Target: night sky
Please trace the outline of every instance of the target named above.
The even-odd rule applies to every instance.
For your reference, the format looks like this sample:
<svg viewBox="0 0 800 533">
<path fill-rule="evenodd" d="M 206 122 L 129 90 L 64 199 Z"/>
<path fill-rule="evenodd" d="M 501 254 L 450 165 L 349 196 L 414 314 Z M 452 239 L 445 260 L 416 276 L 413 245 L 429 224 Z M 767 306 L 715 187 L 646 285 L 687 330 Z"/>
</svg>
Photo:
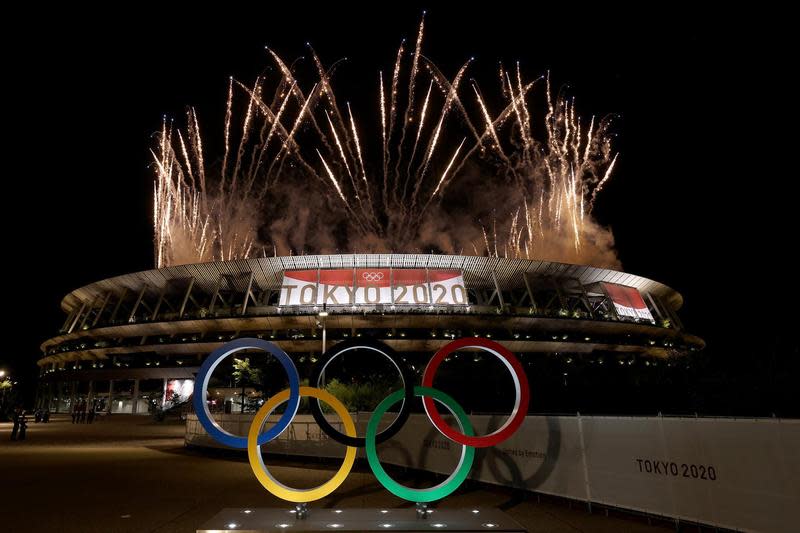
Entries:
<svg viewBox="0 0 800 533">
<path fill-rule="evenodd" d="M 441 6 L 428 10 L 425 52 L 449 76 L 471 55 L 477 58 L 472 74 L 483 86 L 496 89 L 496 63 L 520 60 L 529 78 L 551 70 L 555 86 L 568 85 L 582 115 L 616 113 L 620 161 L 595 210 L 600 223 L 612 227 L 624 270 L 669 284 L 686 297 L 682 317 L 688 330 L 706 339 L 705 372 L 697 381 L 733 397 L 745 389 L 754 396 L 785 383 L 777 377 L 797 370 L 798 344 L 793 315 L 795 283 L 796 166 L 779 145 L 783 135 L 774 130 L 787 106 L 780 46 L 755 35 L 753 27 L 695 13 L 612 14 L 587 12 L 580 22 L 560 10 L 519 16 L 501 9 L 488 11 Z M 405 5 L 395 10 L 339 7 L 319 10 L 304 5 L 293 12 L 243 10 L 155 17 L 155 10 L 109 16 L 103 24 L 90 23 L 97 15 L 73 11 L 20 19 L 25 36 L 5 45 L 6 132 L 3 225 L 5 229 L 3 317 L 6 330 L 0 365 L 30 384 L 41 341 L 55 334 L 63 321 L 58 302 L 70 290 L 100 279 L 153 267 L 151 194 L 153 177 L 148 151 L 163 114 L 180 117 L 186 105 L 196 106 L 208 132 L 221 131 L 228 75 L 249 82 L 269 64 L 263 48 L 267 43 L 287 59 L 305 54 L 304 42 L 310 41 L 327 64 L 346 55 L 350 59 L 334 82 L 337 92 L 360 102 L 377 99 L 376 73 L 390 68 L 401 37 L 414 38 L 422 8 Z"/>
</svg>

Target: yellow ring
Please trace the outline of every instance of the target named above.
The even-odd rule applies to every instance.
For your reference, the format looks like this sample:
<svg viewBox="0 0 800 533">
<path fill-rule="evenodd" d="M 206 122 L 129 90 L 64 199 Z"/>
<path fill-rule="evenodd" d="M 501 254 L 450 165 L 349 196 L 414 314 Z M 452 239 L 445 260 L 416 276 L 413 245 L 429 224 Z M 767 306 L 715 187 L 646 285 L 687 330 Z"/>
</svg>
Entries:
<svg viewBox="0 0 800 533">
<path fill-rule="evenodd" d="M 289 399 L 290 389 L 285 389 L 268 400 L 258 411 L 250 427 L 248 435 L 248 455 L 251 468 L 256 477 L 265 489 L 274 495 L 284 500 L 296 503 L 304 503 L 321 499 L 336 490 L 344 481 L 353 467 L 356 455 L 356 447 L 347 446 L 345 455 L 342 465 L 333 477 L 325 483 L 312 489 L 294 489 L 282 484 L 272 476 L 263 461 L 257 440 L 267 418 L 277 406 Z M 308 396 L 316 398 L 326 403 L 333 408 L 343 422 L 345 434 L 351 437 L 356 437 L 356 429 L 354 423 L 345 406 L 336 398 L 326 391 L 319 388 L 300 386 L 300 396 Z"/>
</svg>

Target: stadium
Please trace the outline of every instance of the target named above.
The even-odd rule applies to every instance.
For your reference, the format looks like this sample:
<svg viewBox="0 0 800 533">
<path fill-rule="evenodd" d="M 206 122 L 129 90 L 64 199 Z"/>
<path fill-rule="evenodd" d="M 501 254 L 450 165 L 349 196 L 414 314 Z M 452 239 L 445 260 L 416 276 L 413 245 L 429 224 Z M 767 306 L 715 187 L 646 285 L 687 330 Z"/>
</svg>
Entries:
<svg viewBox="0 0 800 533">
<path fill-rule="evenodd" d="M 677 313 L 683 304 L 682 295 L 664 284 L 632 274 L 594 267 L 550 262 L 471 256 L 415 254 L 357 254 L 271 257 L 175 266 L 127 274 L 99 281 L 72 291 L 60 303 L 66 318 L 59 332 L 41 345 L 38 407 L 56 412 L 68 412 L 82 399 L 101 411 L 145 414 L 168 403 L 185 401 L 192 394 L 195 375 L 204 358 L 217 347 L 236 337 L 256 337 L 272 340 L 299 362 L 310 361 L 338 341 L 361 336 L 380 340 L 408 357 L 427 357 L 452 339 L 476 335 L 496 340 L 520 356 L 539 354 L 563 359 L 586 358 L 603 365 L 630 364 L 635 360 L 669 361 L 704 347 L 702 339 L 685 332 Z M 215 391 L 225 397 L 219 406 L 236 404 L 240 388 L 232 386 Z"/>
</svg>

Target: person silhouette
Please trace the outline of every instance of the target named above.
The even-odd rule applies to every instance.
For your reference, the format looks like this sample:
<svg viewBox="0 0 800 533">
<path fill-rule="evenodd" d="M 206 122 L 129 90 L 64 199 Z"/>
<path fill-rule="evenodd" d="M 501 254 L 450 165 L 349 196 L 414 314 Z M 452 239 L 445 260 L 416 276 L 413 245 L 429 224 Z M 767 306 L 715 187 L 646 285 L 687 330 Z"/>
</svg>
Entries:
<svg viewBox="0 0 800 533">
<path fill-rule="evenodd" d="M 27 419 L 24 410 L 21 410 L 19 417 L 19 433 L 18 440 L 22 441 L 26 439 Z"/>
<path fill-rule="evenodd" d="M 17 437 L 20 427 L 20 413 L 21 409 L 18 407 L 14 409 L 13 418 L 13 426 L 11 436 L 11 441 L 16 441 Z"/>
</svg>

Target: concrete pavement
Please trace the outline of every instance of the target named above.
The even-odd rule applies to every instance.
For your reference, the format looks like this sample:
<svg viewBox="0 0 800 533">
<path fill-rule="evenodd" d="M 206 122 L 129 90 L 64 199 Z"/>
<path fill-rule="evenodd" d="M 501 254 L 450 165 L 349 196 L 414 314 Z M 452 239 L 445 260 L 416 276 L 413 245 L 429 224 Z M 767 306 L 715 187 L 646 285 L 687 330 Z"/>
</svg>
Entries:
<svg viewBox="0 0 800 533">
<path fill-rule="evenodd" d="M 260 487 L 243 456 L 213 453 L 185 448 L 183 444 L 183 424 L 155 423 L 148 416 L 114 415 L 93 424 L 73 425 L 67 416 L 54 416 L 48 425 L 29 423 L 28 441 L 10 442 L 11 423 L 0 423 L 0 530 L 12 532 L 192 532 L 224 507 L 288 507 Z M 601 513 L 589 514 L 583 506 L 570 507 L 560 502 L 537 502 L 535 496 L 474 483 L 464 485 L 443 503 L 442 507 L 500 506 L 534 533 L 615 532 L 651 532 L 672 530 L 664 524 L 650 526 L 642 519 L 635 517 L 608 517 Z M 342 487 L 327 498 L 311 505 L 312 513 L 314 507 L 405 507 L 410 506 L 381 487 L 368 469 L 361 466 L 352 472 Z M 285 483 L 300 488 L 315 486 L 328 479 L 336 465 L 298 462 L 275 459 L 270 465 L 275 476 Z M 411 479 L 412 473 L 403 482 L 432 483 L 427 479 Z"/>
</svg>

